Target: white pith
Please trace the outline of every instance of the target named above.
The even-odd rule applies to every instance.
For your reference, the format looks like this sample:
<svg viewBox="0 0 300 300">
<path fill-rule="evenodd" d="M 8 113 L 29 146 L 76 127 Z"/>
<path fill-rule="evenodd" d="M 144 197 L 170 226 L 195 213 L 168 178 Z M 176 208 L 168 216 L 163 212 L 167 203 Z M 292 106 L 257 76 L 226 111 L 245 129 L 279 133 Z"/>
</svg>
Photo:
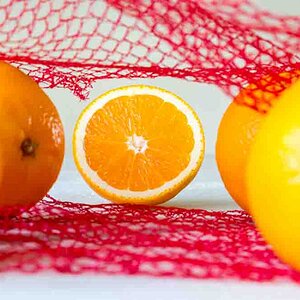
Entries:
<svg viewBox="0 0 300 300">
<path fill-rule="evenodd" d="M 74 151 L 75 159 L 79 165 L 81 170 L 93 184 L 106 191 L 106 193 L 128 199 L 133 198 L 145 199 L 150 197 L 154 197 L 163 193 L 167 190 L 171 190 L 176 186 L 189 177 L 191 172 L 196 169 L 199 164 L 200 157 L 203 156 L 204 149 L 203 148 L 204 145 L 202 129 L 199 121 L 195 116 L 191 108 L 184 103 L 179 97 L 169 92 L 149 86 L 129 86 L 129 87 L 117 89 L 111 91 L 101 96 L 90 104 L 80 117 L 76 127 L 74 138 Z M 190 155 L 190 161 L 188 165 L 177 177 L 157 188 L 144 191 L 130 191 L 129 189 L 123 190 L 114 188 L 100 178 L 95 171 L 90 168 L 86 160 L 84 148 L 84 138 L 86 130 L 86 127 L 93 114 L 100 109 L 111 100 L 121 96 L 139 95 L 140 94 L 146 94 L 156 96 L 174 105 L 186 115 L 189 124 L 193 132 L 195 145 Z M 147 141 L 141 136 L 134 135 L 130 137 L 128 137 L 127 146 L 136 153 L 140 151 L 144 152 L 147 148 Z"/>
<path fill-rule="evenodd" d="M 133 135 L 128 137 L 127 143 L 128 149 L 134 151 L 135 154 L 142 153 L 143 153 L 147 150 L 148 146 L 148 142 L 144 137 L 133 134 Z"/>
</svg>

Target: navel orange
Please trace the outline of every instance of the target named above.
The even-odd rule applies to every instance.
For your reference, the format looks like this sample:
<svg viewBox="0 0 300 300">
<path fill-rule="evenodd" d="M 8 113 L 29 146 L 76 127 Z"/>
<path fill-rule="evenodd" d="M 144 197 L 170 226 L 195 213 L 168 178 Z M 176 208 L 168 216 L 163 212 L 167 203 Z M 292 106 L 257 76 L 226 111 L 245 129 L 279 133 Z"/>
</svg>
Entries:
<svg viewBox="0 0 300 300">
<path fill-rule="evenodd" d="M 57 177 L 61 167 L 64 154 L 64 136 L 62 124 L 56 108 L 48 97 L 37 84 L 29 77 L 16 68 L 4 62 L 0 62 L 0 207 L 18 205 L 33 205 L 45 195 L 55 181 Z"/>
<path fill-rule="evenodd" d="M 151 86 L 135 85 L 112 90 L 102 95 L 92 102 L 81 114 L 75 128 L 73 140 L 73 151 L 76 165 L 83 177 L 92 188 L 103 197 L 119 203 L 156 204 L 166 201 L 174 196 L 193 179 L 200 167 L 204 154 L 204 135 L 200 121 L 193 109 L 183 100 L 171 92 Z"/>
</svg>

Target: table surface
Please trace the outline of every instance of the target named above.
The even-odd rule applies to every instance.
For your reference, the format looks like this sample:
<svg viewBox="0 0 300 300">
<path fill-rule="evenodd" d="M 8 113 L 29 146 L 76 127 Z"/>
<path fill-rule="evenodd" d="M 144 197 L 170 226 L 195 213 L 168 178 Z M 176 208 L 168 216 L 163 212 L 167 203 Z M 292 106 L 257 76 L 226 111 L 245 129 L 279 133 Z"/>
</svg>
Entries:
<svg viewBox="0 0 300 300">
<path fill-rule="evenodd" d="M 11 273 L 2 274 L 0 284 L 0 295 L 12 300 L 18 299 L 29 300 L 41 299 L 45 300 L 54 298 L 67 300 L 98 299 L 114 299 L 127 300 L 141 299 L 145 300 L 162 299 L 225 299 L 265 299 L 276 300 L 300 299 L 300 286 L 287 282 L 259 283 L 223 280 L 207 280 L 159 278 L 140 276 L 72 275 L 66 275 L 52 272 L 32 275 L 27 274 Z M 192 184 L 176 197 L 165 205 L 218 210 L 231 209 L 237 209 L 237 207 L 226 192 L 221 182 L 212 156 L 207 156 L 200 172 Z M 57 183 L 50 193 L 57 198 L 79 202 L 97 203 L 105 201 L 93 193 L 86 185 L 75 170 L 71 160 L 67 160 Z"/>
</svg>

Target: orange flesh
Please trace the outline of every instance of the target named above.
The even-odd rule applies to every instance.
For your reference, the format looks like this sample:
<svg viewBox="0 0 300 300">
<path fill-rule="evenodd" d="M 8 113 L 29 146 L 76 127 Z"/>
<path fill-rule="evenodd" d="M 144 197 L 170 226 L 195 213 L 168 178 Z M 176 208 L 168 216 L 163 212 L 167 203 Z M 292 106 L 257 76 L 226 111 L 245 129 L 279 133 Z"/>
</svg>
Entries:
<svg viewBox="0 0 300 300">
<path fill-rule="evenodd" d="M 160 187 L 166 182 L 175 178 L 189 165 L 190 155 L 194 147 L 194 141 L 192 129 L 187 122 L 187 117 L 171 103 L 164 102 L 161 98 L 151 95 L 133 95 L 131 96 L 122 96 L 112 100 L 94 114 L 87 125 L 84 145 L 87 161 L 91 169 L 97 172 L 98 176 L 112 187 L 119 189 L 128 189 L 132 191 L 143 191 Z"/>
</svg>

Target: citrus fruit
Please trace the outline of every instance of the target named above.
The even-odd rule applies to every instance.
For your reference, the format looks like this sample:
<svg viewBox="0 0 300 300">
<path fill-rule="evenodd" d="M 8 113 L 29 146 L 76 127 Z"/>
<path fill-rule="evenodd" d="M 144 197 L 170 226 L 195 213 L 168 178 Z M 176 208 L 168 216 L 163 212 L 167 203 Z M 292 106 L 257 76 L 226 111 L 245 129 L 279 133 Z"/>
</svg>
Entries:
<svg viewBox="0 0 300 300">
<path fill-rule="evenodd" d="M 228 107 L 223 116 L 219 126 L 216 144 L 216 161 L 220 174 L 225 186 L 229 193 L 238 205 L 248 212 L 249 207 L 246 190 L 245 172 L 249 151 L 255 137 L 266 115 L 242 104 L 243 103 L 250 105 L 255 101 L 250 95 L 254 94 L 257 100 L 266 100 L 261 102 L 261 110 L 264 110 L 263 105 L 269 101 L 273 103 L 274 91 L 281 91 L 283 87 L 287 87 L 289 82 L 285 80 L 291 77 L 291 73 L 285 72 L 278 75 L 269 75 L 264 77 L 256 84 L 251 84 L 240 92 L 240 93 Z M 278 82 L 273 79 L 278 77 Z M 292 77 L 292 81 L 295 81 L 295 78 Z M 299 74 L 296 70 L 295 74 Z"/>
<path fill-rule="evenodd" d="M 184 101 L 173 93 L 153 86 L 134 85 L 114 89 L 102 95 L 87 106 L 80 116 L 75 127 L 73 138 L 73 151 L 76 165 L 86 182 L 100 195 L 114 202 L 121 203 L 150 204 L 157 204 L 168 200 L 174 196 L 193 179 L 200 167 L 204 154 L 204 135 L 200 121 L 193 109 Z"/>
<path fill-rule="evenodd" d="M 300 271 L 300 173 L 300 79 L 283 93 L 274 106 L 267 115 L 258 132 L 249 153 L 249 159 L 247 165 L 246 178 L 247 192 L 251 211 L 255 222 L 264 237 L 272 246 L 276 254 L 284 261 L 290 264 L 295 268 Z"/>
<path fill-rule="evenodd" d="M 56 179 L 60 170 L 64 154 L 64 136 L 62 124 L 57 111 L 53 104 L 48 97 L 36 83 L 29 77 L 16 68 L 4 62 L 0 62 L 0 207 L 19 205 L 33 205 L 43 197 L 49 190 Z"/>
</svg>

